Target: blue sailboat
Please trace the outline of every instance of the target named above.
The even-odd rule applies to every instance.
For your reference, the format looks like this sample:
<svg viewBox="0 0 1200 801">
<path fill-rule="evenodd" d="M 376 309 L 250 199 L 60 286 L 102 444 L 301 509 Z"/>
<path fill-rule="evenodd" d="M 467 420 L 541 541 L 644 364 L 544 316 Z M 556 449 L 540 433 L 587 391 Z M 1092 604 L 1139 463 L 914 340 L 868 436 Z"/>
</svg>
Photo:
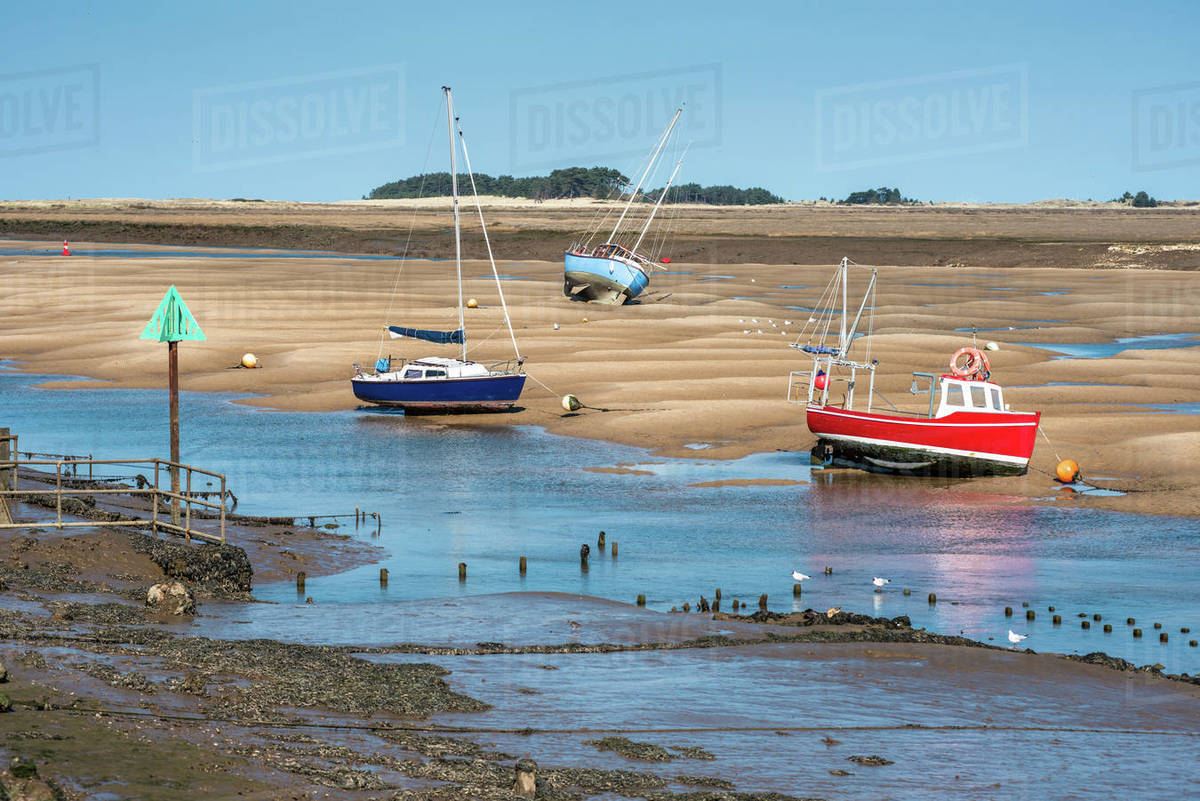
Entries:
<svg viewBox="0 0 1200 801">
<path fill-rule="evenodd" d="M 526 376 L 522 369 L 523 363 L 509 317 L 490 244 L 484 227 L 484 236 L 506 323 L 516 356 L 508 362 L 486 365 L 467 359 L 465 323 L 462 286 L 461 233 L 457 173 L 455 132 L 462 148 L 464 163 L 474 191 L 474 180 L 464 137 L 454 112 L 450 87 L 443 87 L 447 110 L 458 288 L 459 327 L 451 332 L 390 325 L 387 329 L 390 337 L 413 339 L 439 344 L 460 346 L 459 358 L 432 356 L 409 360 L 393 360 L 390 356 L 378 358 L 373 370 L 364 370 L 357 364 L 350 384 L 356 397 L 371 404 L 402 408 L 407 413 L 498 411 L 511 408 L 521 396 Z M 477 201 L 482 226 L 484 217 Z"/>
<path fill-rule="evenodd" d="M 575 242 L 564 254 L 564 292 L 565 296 L 593 302 L 620 305 L 628 302 L 642 293 L 649 284 L 651 271 L 661 267 L 654 258 L 641 250 L 642 243 L 683 161 L 682 154 L 634 243 L 631 247 L 619 243 L 621 228 L 633 203 L 640 198 L 642 186 L 660 158 L 682 112 L 680 107 L 658 141 L 636 186 L 631 193 L 616 223 L 605 241 L 594 246 L 590 243 L 599 234 L 599 228 L 589 233 L 585 239 Z"/>
</svg>

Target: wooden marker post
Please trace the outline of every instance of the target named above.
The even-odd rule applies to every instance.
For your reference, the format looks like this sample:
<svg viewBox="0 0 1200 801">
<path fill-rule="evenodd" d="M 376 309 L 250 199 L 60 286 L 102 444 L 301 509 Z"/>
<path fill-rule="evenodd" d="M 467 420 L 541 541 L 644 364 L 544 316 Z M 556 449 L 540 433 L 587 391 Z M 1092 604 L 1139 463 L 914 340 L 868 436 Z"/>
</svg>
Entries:
<svg viewBox="0 0 1200 801">
<path fill-rule="evenodd" d="M 179 407 L 178 344 L 182 340 L 207 341 L 205 336 L 173 284 L 165 294 L 158 308 L 146 326 L 140 338 L 165 342 L 168 346 L 168 381 L 170 428 L 170 465 L 172 504 L 172 525 L 180 526 L 180 489 L 179 468 L 180 460 Z"/>
</svg>

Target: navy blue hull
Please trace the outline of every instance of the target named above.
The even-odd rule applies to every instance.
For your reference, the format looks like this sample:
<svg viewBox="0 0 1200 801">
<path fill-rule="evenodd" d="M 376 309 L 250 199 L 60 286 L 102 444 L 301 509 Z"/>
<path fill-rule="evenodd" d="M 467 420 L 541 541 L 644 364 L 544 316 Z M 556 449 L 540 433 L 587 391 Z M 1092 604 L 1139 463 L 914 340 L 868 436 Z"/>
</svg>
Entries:
<svg viewBox="0 0 1200 801">
<path fill-rule="evenodd" d="M 446 412 L 487 411 L 508 409 L 519 399 L 525 380 L 525 374 L 503 374 L 498 375 L 464 378 L 382 381 L 352 379 L 353 392 L 358 399 L 378 405 L 401 407 L 407 411 Z"/>
</svg>

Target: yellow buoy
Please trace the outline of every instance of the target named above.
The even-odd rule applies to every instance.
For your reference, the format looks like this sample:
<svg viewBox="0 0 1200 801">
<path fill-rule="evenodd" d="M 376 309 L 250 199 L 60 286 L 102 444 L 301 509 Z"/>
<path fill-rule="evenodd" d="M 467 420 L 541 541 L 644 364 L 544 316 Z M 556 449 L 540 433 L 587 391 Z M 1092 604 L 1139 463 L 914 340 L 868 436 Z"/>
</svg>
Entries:
<svg viewBox="0 0 1200 801">
<path fill-rule="evenodd" d="M 1064 483 L 1072 483 L 1078 478 L 1080 471 L 1078 464 L 1074 460 L 1068 459 L 1064 459 L 1058 463 L 1055 473 L 1058 480 Z"/>
<path fill-rule="evenodd" d="M 583 323 L 587 323 L 588 322 L 588 318 L 587 317 L 583 317 L 582 320 Z"/>
<path fill-rule="evenodd" d="M 246 368 L 256 368 L 258 365 L 258 360 L 255 354 L 247 352 L 241 357 L 241 365 Z"/>
<path fill-rule="evenodd" d="M 583 407 L 580 401 L 575 395 L 568 394 L 562 397 L 562 407 L 569 412 L 574 412 Z"/>
<path fill-rule="evenodd" d="M 466 304 L 468 308 L 475 308 L 479 305 L 475 298 L 469 298 Z"/>
</svg>

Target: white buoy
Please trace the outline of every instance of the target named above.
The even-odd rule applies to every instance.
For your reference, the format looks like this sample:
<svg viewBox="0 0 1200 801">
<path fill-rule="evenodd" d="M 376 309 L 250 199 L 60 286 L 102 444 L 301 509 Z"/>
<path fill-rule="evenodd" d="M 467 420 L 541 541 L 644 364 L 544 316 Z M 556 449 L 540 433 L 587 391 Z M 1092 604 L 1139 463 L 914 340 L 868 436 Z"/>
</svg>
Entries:
<svg viewBox="0 0 1200 801">
<path fill-rule="evenodd" d="M 565 411 L 572 412 L 578 411 L 582 406 L 582 404 L 578 398 L 570 393 L 562 397 L 562 406 Z"/>
<path fill-rule="evenodd" d="M 989 351 L 997 351 L 1000 349 L 998 344 L 994 341 L 990 341 L 985 344 L 985 349 Z"/>
<path fill-rule="evenodd" d="M 241 357 L 241 366 L 247 368 L 256 368 L 258 365 L 258 360 L 255 354 L 247 352 Z"/>
<path fill-rule="evenodd" d="M 553 324 L 553 328 L 554 330 L 558 330 L 560 329 L 560 325 L 556 322 L 554 323 Z"/>
</svg>

